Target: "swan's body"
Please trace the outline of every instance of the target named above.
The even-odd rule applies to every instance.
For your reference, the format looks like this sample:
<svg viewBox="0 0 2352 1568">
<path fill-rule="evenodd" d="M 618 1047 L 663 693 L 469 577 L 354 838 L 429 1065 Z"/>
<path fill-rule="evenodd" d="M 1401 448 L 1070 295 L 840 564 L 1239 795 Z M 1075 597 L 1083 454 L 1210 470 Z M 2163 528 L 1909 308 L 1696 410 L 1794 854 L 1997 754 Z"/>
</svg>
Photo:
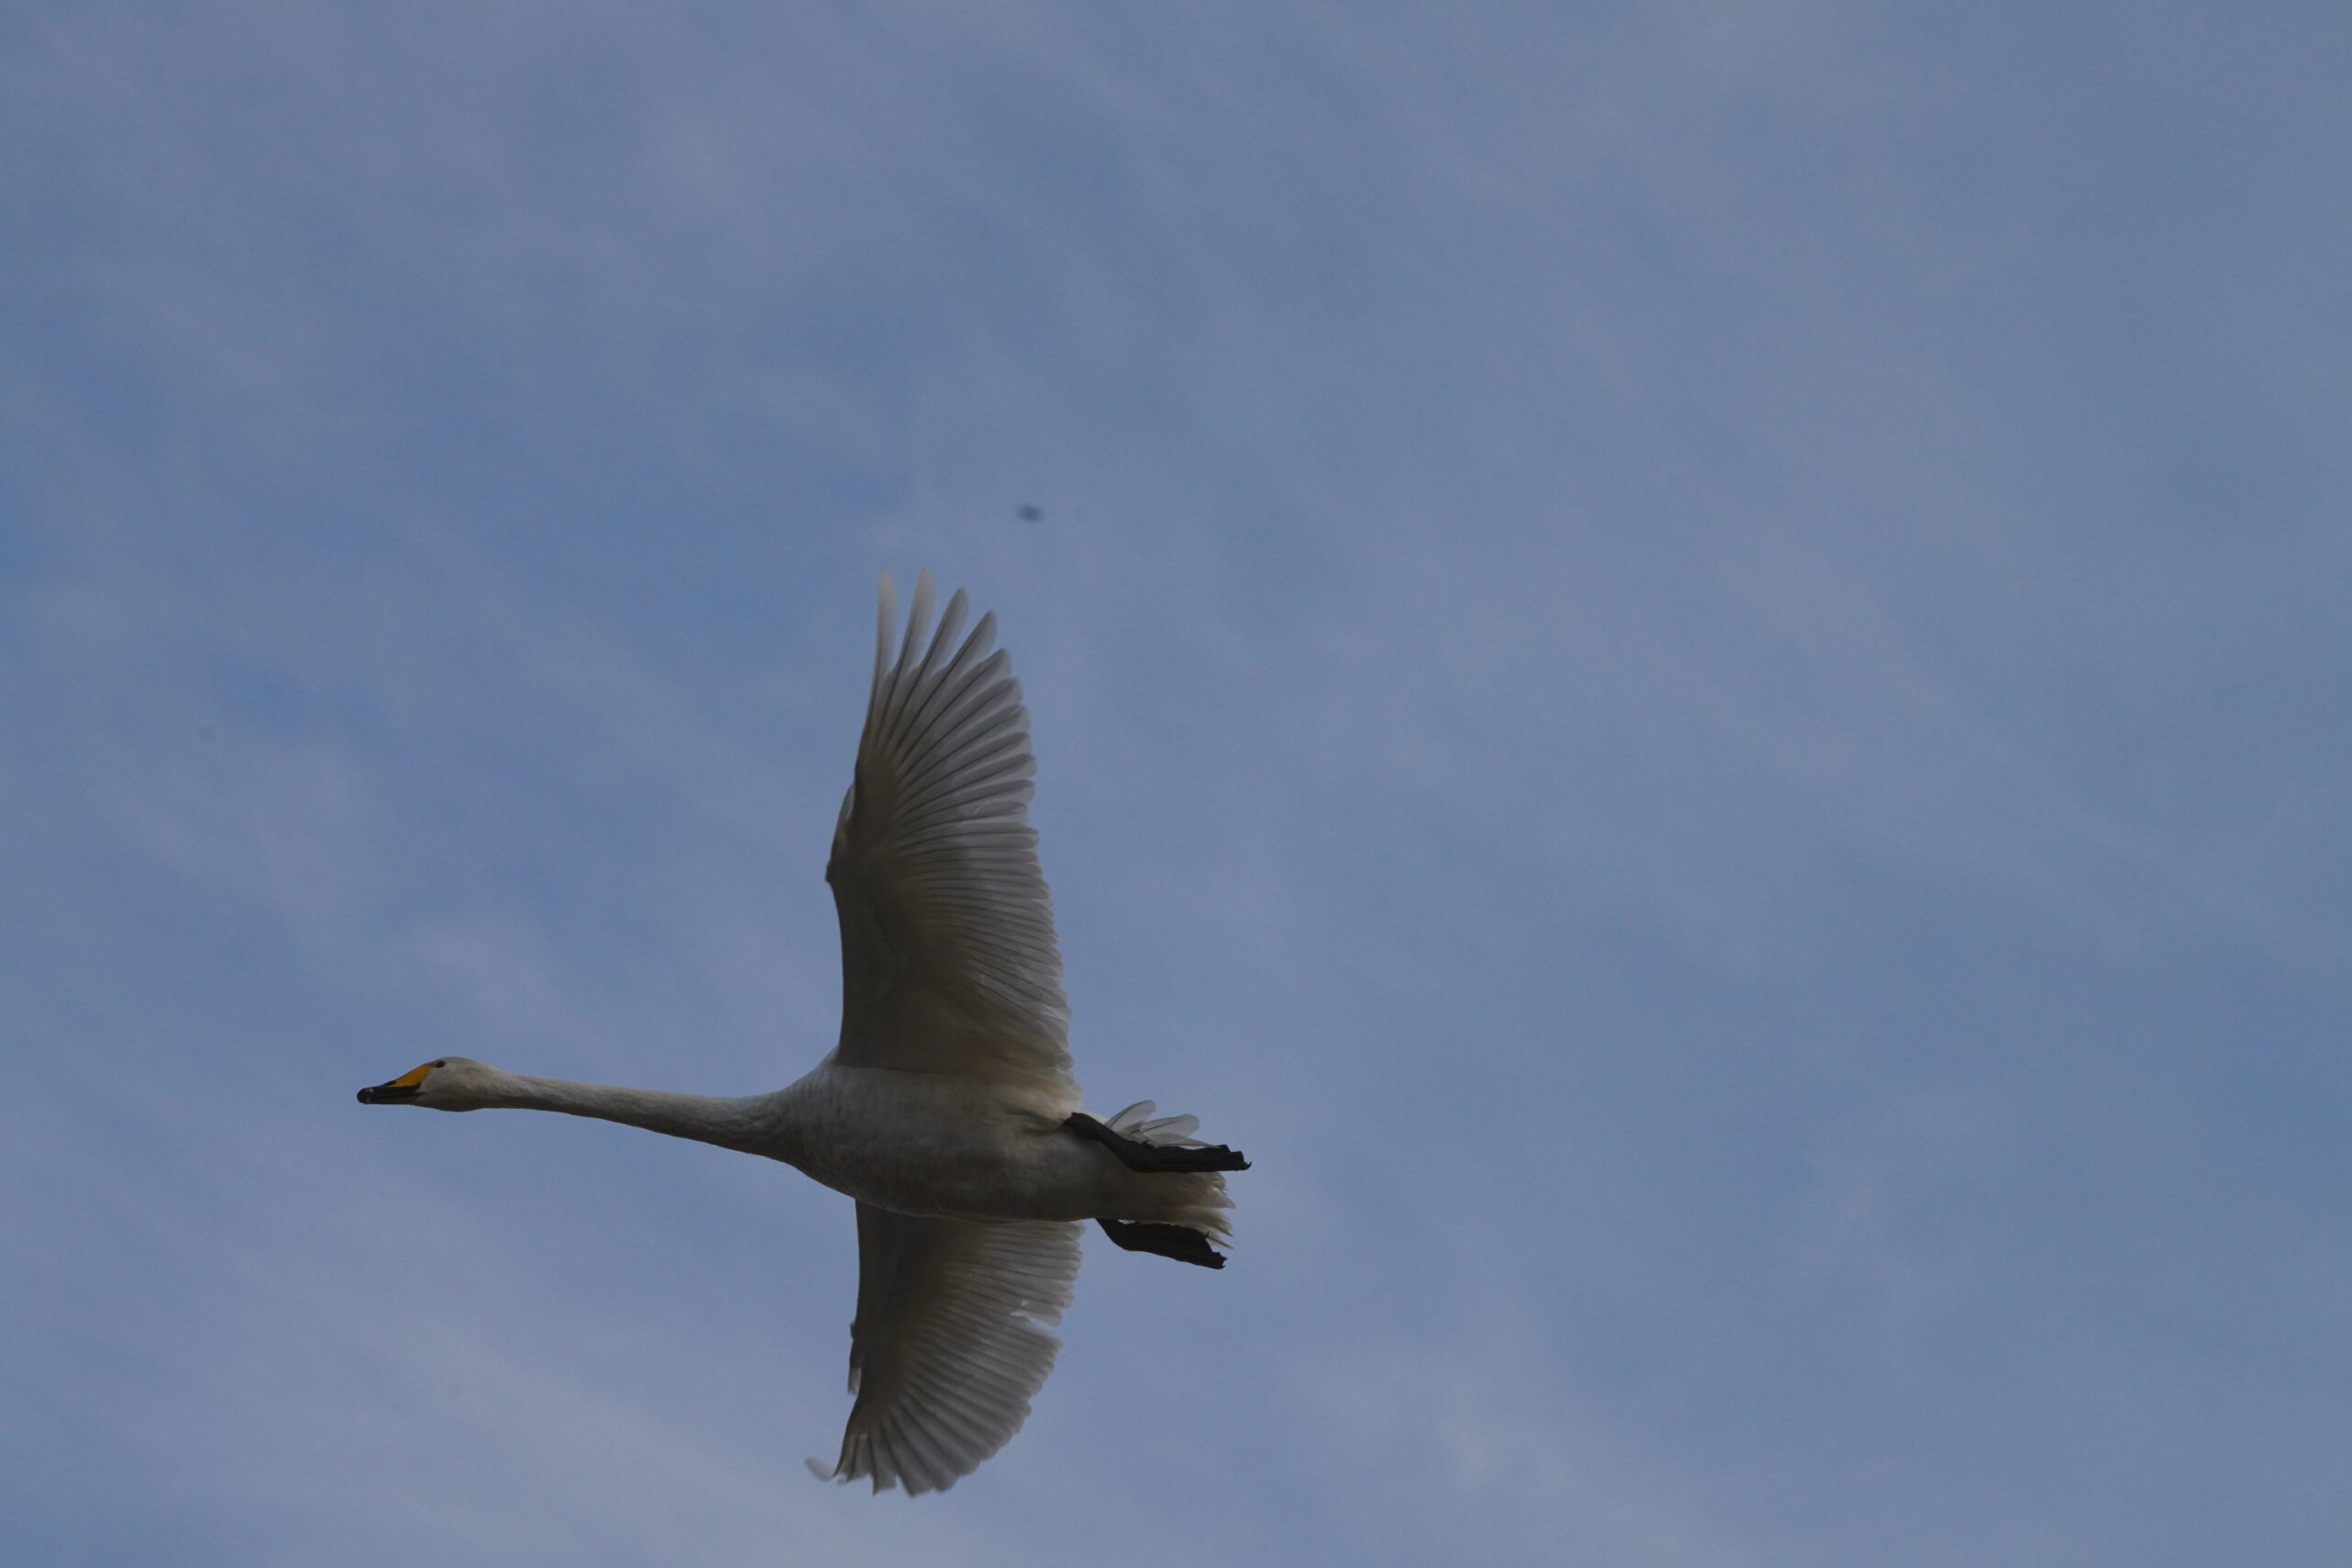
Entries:
<svg viewBox="0 0 2352 1568">
<path fill-rule="evenodd" d="M 858 1201 L 861 1280 L 850 1355 L 854 1407 L 838 1461 L 818 1472 L 921 1492 L 947 1487 L 992 1454 L 1018 1429 L 1058 1347 L 1048 1331 L 1070 1299 L 1083 1221 L 1097 1220 L 1119 1246 L 1221 1268 L 1209 1242 L 1228 1237 L 1222 1171 L 1247 1168 L 1240 1156 L 1192 1140 L 1193 1117 L 1148 1121 L 1148 1101 L 1102 1121 L 1082 1114 L 1069 1057 L 1057 945 L 1025 809 L 1033 771 L 1024 711 L 987 615 L 959 648 L 965 597 L 956 593 L 926 649 L 932 587 L 922 578 L 894 663 L 890 587 L 885 577 L 873 694 L 828 869 L 843 931 L 844 1018 L 837 1048 L 802 1079 L 770 1094 L 724 1099 L 523 1077 L 453 1055 L 359 1093 L 361 1100 L 451 1110 L 531 1108 L 609 1120 L 781 1160 Z"/>
</svg>

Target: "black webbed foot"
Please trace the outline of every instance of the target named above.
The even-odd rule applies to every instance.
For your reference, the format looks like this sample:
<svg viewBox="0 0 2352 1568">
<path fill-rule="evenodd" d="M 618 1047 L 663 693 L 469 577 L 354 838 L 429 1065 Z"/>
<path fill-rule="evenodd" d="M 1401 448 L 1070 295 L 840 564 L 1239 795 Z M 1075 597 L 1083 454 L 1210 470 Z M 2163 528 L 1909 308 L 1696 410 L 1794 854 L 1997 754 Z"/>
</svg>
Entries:
<svg viewBox="0 0 2352 1568">
<path fill-rule="evenodd" d="M 1126 1250 L 1142 1251 L 1211 1269 L 1224 1269 L 1227 1258 L 1213 1248 L 1204 1234 L 1191 1227 L 1173 1224 L 1099 1219 L 1097 1223 L 1115 1246 Z"/>
<path fill-rule="evenodd" d="M 1063 1125 L 1076 1135 L 1102 1144 L 1131 1169 L 1142 1173 L 1236 1171 L 1250 1169 L 1250 1163 L 1241 1154 L 1223 1145 L 1191 1146 L 1158 1145 L 1123 1135 L 1090 1115 L 1080 1112 L 1071 1114 Z"/>
</svg>

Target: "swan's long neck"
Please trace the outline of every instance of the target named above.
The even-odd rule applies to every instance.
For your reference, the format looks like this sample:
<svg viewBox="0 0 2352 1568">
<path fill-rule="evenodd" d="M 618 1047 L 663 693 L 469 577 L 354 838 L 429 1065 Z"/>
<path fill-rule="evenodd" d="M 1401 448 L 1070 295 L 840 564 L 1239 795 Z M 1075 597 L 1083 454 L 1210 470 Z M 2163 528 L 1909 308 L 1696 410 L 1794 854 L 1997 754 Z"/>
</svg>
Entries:
<svg viewBox="0 0 2352 1568">
<path fill-rule="evenodd" d="M 733 1099 L 579 1082 L 503 1073 L 507 1082 L 491 1104 L 501 1107 L 541 1110 L 608 1121 L 748 1152 L 773 1153 L 777 1133 L 769 1096 Z"/>
</svg>

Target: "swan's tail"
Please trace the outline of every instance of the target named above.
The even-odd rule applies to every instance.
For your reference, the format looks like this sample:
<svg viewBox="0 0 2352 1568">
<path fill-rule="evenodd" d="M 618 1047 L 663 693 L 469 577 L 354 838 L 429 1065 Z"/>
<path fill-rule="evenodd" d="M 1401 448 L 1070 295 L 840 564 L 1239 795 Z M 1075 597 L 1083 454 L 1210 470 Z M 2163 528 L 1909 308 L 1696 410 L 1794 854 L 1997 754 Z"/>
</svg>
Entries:
<svg viewBox="0 0 2352 1568">
<path fill-rule="evenodd" d="M 1157 1171 L 1135 1176 L 1126 1190 L 1140 1201 L 1139 1210 L 1130 1218 L 1187 1227 L 1223 1246 L 1231 1246 L 1230 1201 L 1222 1173 L 1216 1170 Z M 1205 1149 L 1216 1147 L 1194 1136 L 1200 1120 L 1192 1114 L 1155 1118 L 1156 1103 L 1147 1100 L 1129 1105 L 1102 1122 L 1111 1133 L 1133 1141 L 1168 1148 Z"/>
<path fill-rule="evenodd" d="M 1148 1100 L 1132 1104 L 1106 1120 L 1105 1124 L 1114 1132 L 1133 1139 L 1162 1146 L 1202 1147 L 1206 1145 L 1193 1135 L 1199 1126 L 1199 1118 L 1190 1114 L 1152 1119 L 1157 1104 Z"/>
</svg>

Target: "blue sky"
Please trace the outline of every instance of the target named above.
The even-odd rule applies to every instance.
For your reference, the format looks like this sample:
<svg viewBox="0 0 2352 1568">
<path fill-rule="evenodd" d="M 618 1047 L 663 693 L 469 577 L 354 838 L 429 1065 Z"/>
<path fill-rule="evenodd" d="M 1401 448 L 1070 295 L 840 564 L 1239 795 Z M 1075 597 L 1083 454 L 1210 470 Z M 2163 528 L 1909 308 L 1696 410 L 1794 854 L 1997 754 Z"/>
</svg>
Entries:
<svg viewBox="0 0 2352 1568">
<path fill-rule="evenodd" d="M 12 1562 L 193 1564 L 1307 1562 L 1773 1565 L 2336 1562 L 2346 1536 L 2352 1203 L 2346 1185 L 2352 674 L 2349 17 L 2337 6 L 1832 5 L 566 6 L 20 5 L 0 43 L 0 1548 Z M 838 974 L 821 862 L 865 696 L 875 577 L 925 568 L 997 612 L 1030 698 L 1080 1077 L 1099 1110 L 1148 1095 L 1250 1153 L 1235 1265 L 1219 1276 L 1092 1247 L 1056 1373 L 1021 1438 L 953 1494 L 915 1503 L 817 1486 L 798 1464 L 837 1439 L 854 1263 L 849 1203 L 776 1166 L 567 1118 L 368 1112 L 350 1091 L 449 1050 L 526 1072 L 731 1093 L 780 1086 L 831 1043 Z"/>
</svg>

